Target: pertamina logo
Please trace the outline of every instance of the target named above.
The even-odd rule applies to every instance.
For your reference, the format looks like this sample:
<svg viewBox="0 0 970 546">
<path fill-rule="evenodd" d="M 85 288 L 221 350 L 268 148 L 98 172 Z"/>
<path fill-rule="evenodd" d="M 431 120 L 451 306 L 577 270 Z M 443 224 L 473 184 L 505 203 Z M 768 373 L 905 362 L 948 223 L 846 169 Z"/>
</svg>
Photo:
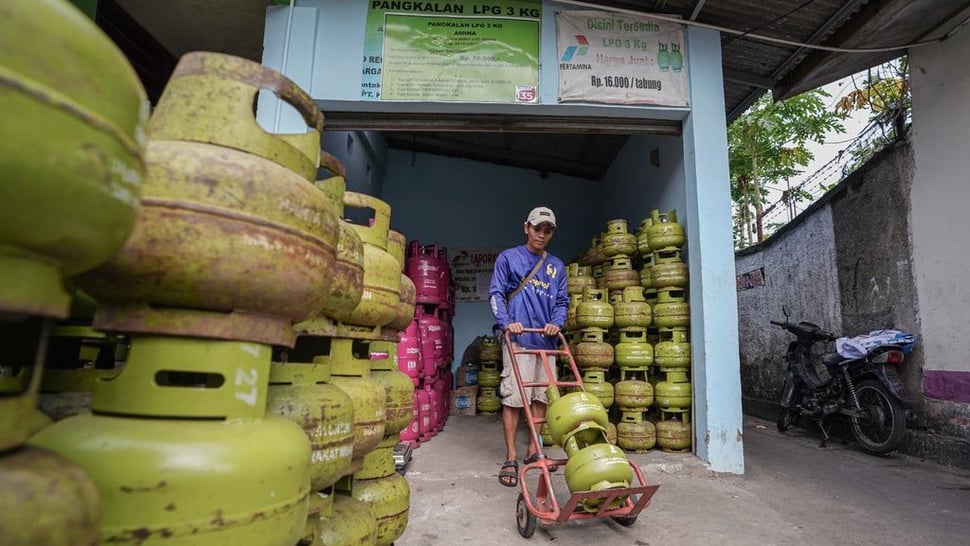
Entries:
<svg viewBox="0 0 970 546">
<path fill-rule="evenodd" d="M 578 45 L 571 45 L 566 48 L 561 59 L 562 62 L 567 63 L 572 60 L 576 56 L 585 56 L 588 51 L 589 42 L 584 35 L 575 35 L 576 41 Z"/>
</svg>

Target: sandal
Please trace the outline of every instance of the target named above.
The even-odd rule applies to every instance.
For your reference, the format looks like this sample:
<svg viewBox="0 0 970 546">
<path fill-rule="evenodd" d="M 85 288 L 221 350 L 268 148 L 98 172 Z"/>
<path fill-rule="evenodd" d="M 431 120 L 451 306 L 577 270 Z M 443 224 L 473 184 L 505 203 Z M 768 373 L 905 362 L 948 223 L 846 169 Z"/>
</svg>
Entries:
<svg viewBox="0 0 970 546">
<path fill-rule="evenodd" d="M 529 457 L 524 460 L 524 464 L 529 465 L 527 464 L 532 464 L 538 462 L 539 458 L 539 454 L 537 453 Z M 558 465 L 551 464 L 547 467 L 550 473 L 558 471 Z"/>
<path fill-rule="evenodd" d="M 507 487 L 515 487 L 518 483 L 518 464 L 516 460 L 509 460 L 502 463 L 502 467 L 498 475 L 498 479 L 500 484 Z"/>
</svg>

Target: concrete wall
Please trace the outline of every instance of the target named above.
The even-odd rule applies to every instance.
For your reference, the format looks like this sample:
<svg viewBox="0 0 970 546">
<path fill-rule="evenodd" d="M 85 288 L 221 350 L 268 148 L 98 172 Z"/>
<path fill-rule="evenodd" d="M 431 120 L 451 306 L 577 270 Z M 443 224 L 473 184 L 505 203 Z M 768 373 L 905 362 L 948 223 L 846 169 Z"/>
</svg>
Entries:
<svg viewBox="0 0 970 546">
<path fill-rule="evenodd" d="M 742 393 L 745 412 L 774 420 L 785 368 L 784 355 L 792 336 L 768 323 L 769 319 L 782 319 L 781 305 L 789 305 L 793 319 L 814 322 L 838 335 L 856 335 L 876 329 L 892 327 L 917 334 L 917 344 L 899 370 L 907 389 L 917 400 L 918 422 L 911 424 L 900 451 L 946 463 L 970 468 L 968 447 L 970 408 L 967 404 L 936 400 L 924 394 L 928 339 L 935 337 L 921 322 L 922 307 L 918 301 L 913 269 L 915 251 L 911 239 L 910 195 L 915 182 L 912 144 L 905 140 L 879 154 L 765 243 L 738 253 L 735 264 L 738 275 L 764 267 L 765 286 L 738 292 Z M 817 344 L 819 354 L 835 351 L 833 344 Z M 818 367 L 821 376 L 826 377 L 824 368 Z"/>
<path fill-rule="evenodd" d="M 970 32 L 963 30 L 942 44 L 913 49 L 910 57 L 913 98 L 913 133 L 916 173 L 911 190 L 912 214 L 913 265 L 923 336 L 925 408 L 929 427 L 922 449 L 968 460 L 970 449 L 970 362 L 966 347 L 970 334 L 970 254 L 967 250 L 966 235 L 970 230 L 970 215 L 966 212 L 970 198 L 970 187 L 967 183 L 970 161 L 970 69 L 966 61 L 970 48 Z M 963 437 L 963 442 L 956 447 L 946 439 L 955 436 Z"/>
</svg>

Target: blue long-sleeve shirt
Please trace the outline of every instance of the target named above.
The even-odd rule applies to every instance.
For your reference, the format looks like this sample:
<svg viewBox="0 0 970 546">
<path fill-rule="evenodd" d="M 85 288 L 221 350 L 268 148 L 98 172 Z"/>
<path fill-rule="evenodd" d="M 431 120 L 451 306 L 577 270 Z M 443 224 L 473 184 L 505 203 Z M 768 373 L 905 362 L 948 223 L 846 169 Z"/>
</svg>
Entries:
<svg viewBox="0 0 970 546">
<path fill-rule="evenodd" d="M 569 301 L 565 266 L 559 258 L 548 254 L 545 262 L 529 283 L 508 303 L 506 299 L 532 270 L 541 257 L 530 252 L 524 244 L 503 251 L 497 257 L 489 291 L 492 312 L 498 324 L 504 330 L 510 323 L 521 322 L 525 328 L 542 328 L 548 323 L 562 328 L 566 319 Z M 524 347 L 532 349 L 555 349 L 558 338 L 529 333 L 519 336 L 514 340 Z"/>
</svg>

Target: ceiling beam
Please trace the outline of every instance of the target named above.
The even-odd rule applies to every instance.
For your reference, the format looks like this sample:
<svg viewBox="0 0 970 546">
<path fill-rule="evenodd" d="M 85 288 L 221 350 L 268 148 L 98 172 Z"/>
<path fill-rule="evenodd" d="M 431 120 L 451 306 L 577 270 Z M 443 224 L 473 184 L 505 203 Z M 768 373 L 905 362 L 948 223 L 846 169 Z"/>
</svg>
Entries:
<svg viewBox="0 0 970 546">
<path fill-rule="evenodd" d="M 827 33 L 840 24 L 868 0 L 852 0 L 847 2 L 812 33 L 804 42 L 808 44 L 818 44 Z M 769 79 L 775 82 L 780 78 L 805 55 L 808 49 L 804 47 L 799 47 L 790 56 L 771 72 Z M 761 89 L 755 89 L 730 111 L 727 116 L 728 124 L 740 115 L 765 92 Z M 772 86 L 773 97 L 777 99 L 779 91 Z"/>
<path fill-rule="evenodd" d="M 704 6 L 707 0 L 698 0 L 698 1 L 689 17 L 690 20 L 696 20 Z"/>
<path fill-rule="evenodd" d="M 580 161 L 575 161 L 549 156 L 545 156 L 532 151 L 527 157 L 509 153 L 508 149 L 476 143 L 474 147 L 469 146 L 468 142 L 454 141 L 434 135 L 426 134 L 417 134 L 395 137 L 393 132 L 384 135 L 391 148 L 441 155 L 461 157 L 481 161 L 495 163 L 546 173 L 559 173 L 597 181 L 602 178 L 605 168 Z"/>
<path fill-rule="evenodd" d="M 581 116 L 535 116 L 480 114 L 436 114 L 418 113 L 325 111 L 326 131 L 372 130 L 385 132 L 406 131 L 429 132 L 498 132 L 572 134 L 650 134 L 670 136 L 682 136 L 681 121 Z"/>
</svg>

